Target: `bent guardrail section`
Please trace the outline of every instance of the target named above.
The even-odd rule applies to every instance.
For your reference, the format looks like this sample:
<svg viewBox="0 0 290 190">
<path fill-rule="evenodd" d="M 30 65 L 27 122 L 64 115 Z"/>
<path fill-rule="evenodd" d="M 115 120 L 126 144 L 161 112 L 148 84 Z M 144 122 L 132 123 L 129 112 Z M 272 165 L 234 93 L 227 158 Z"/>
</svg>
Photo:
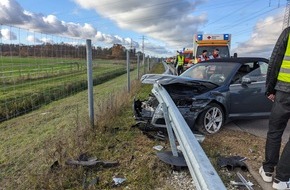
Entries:
<svg viewBox="0 0 290 190">
<path fill-rule="evenodd" d="M 208 158 L 197 140 L 186 122 L 178 109 L 166 90 L 157 82 L 153 86 L 152 92 L 156 97 L 158 99 L 159 103 L 166 106 L 169 119 L 172 128 L 181 148 L 184 157 L 192 177 L 195 183 L 197 189 L 202 190 L 226 190 L 226 188 L 219 176 L 210 162 Z"/>
<path fill-rule="evenodd" d="M 175 68 L 169 63 L 169 64 L 164 61 L 162 61 L 163 67 L 164 65 L 165 72 L 162 74 L 166 74 L 177 75 L 177 72 Z"/>
</svg>

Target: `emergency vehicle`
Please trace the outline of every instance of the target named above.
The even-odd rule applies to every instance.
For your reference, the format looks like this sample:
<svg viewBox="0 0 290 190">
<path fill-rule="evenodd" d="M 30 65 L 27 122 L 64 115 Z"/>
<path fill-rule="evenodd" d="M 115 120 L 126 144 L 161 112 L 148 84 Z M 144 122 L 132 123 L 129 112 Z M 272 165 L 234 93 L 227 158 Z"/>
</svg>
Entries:
<svg viewBox="0 0 290 190">
<path fill-rule="evenodd" d="M 229 34 L 195 34 L 194 37 L 193 41 L 194 47 L 194 55 L 196 60 L 200 54 L 201 55 L 203 50 L 207 50 L 208 53 L 207 56 L 210 56 L 215 48 L 219 49 L 219 56 L 223 58 L 230 57 L 230 51 L 231 35 Z"/>
<path fill-rule="evenodd" d="M 188 64 L 191 59 L 192 61 L 193 57 L 193 48 L 185 48 L 183 52 L 183 54 L 185 58 L 184 62 L 185 60 L 185 64 Z"/>
</svg>

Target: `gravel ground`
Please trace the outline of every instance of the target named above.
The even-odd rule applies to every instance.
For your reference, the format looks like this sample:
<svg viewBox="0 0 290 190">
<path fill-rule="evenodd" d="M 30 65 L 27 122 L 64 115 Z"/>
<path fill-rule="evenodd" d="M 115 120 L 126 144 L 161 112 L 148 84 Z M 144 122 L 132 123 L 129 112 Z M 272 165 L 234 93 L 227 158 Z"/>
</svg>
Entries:
<svg viewBox="0 0 290 190">
<path fill-rule="evenodd" d="M 166 189 L 175 190 L 192 190 L 196 189 L 193 181 L 189 171 L 186 169 L 185 169 L 181 171 L 172 171 L 170 176 L 166 178 L 166 184 L 165 188 L 159 188 L 156 190 L 162 190 Z"/>
<path fill-rule="evenodd" d="M 235 156 L 239 155 L 247 158 L 245 162 L 248 167 L 248 171 L 243 171 L 238 167 L 233 170 L 229 170 L 225 168 L 220 168 L 216 169 L 221 178 L 226 186 L 227 190 L 239 190 L 248 189 L 244 186 L 233 186 L 230 181 L 240 181 L 239 177 L 237 176 L 237 172 L 241 173 L 245 179 L 253 184 L 252 188 L 255 190 L 266 190 L 271 189 L 269 184 L 264 183 L 260 178 L 258 173 L 258 169 L 261 165 L 264 155 L 264 151 L 265 139 L 256 136 L 242 131 L 228 130 L 224 130 L 220 132 L 220 133 L 206 137 L 204 142 L 202 142 L 202 146 L 206 153 L 210 158 L 211 162 L 215 162 L 219 156 Z M 195 185 L 187 168 L 180 171 L 172 171 L 166 182 L 166 187 L 161 189 L 168 190 L 181 190 L 195 189 Z"/>
</svg>

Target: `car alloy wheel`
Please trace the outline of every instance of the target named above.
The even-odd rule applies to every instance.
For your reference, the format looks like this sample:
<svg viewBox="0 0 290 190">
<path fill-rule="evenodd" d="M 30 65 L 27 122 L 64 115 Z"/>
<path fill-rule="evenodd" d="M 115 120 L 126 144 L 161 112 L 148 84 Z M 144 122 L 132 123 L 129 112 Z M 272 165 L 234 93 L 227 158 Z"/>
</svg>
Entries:
<svg viewBox="0 0 290 190">
<path fill-rule="evenodd" d="M 224 113 L 222 109 L 219 105 L 215 103 L 210 103 L 212 104 L 209 104 L 208 108 L 200 114 L 199 119 L 197 124 L 198 128 L 202 133 L 209 134 L 213 134 L 218 132 L 221 128 L 223 124 L 224 120 Z"/>
</svg>

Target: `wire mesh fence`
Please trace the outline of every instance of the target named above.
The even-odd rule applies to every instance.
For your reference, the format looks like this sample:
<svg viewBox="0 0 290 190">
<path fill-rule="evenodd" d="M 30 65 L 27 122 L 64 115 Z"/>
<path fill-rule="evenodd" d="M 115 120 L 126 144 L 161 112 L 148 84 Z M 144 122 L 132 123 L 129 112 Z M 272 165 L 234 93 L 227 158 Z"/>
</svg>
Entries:
<svg viewBox="0 0 290 190">
<path fill-rule="evenodd" d="M 78 39 L 41 33 L 10 26 L 0 25 L 0 108 L 0 122 L 16 116 L 24 114 L 38 108 L 43 105 L 68 96 L 80 91 L 87 89 L 86 43 L 84 39 Z M 93 68 L 93 81 L 94 85 L 126 73 L 126 58 L 126 54 L 121 52 L 122 56 L 112 58 L 110 52 L 112 50 L 93 46 L 92 48 Z M 132 56 L 132 62 L 131 69 L 136 68 L 136 56 Z"/>
</svg>

